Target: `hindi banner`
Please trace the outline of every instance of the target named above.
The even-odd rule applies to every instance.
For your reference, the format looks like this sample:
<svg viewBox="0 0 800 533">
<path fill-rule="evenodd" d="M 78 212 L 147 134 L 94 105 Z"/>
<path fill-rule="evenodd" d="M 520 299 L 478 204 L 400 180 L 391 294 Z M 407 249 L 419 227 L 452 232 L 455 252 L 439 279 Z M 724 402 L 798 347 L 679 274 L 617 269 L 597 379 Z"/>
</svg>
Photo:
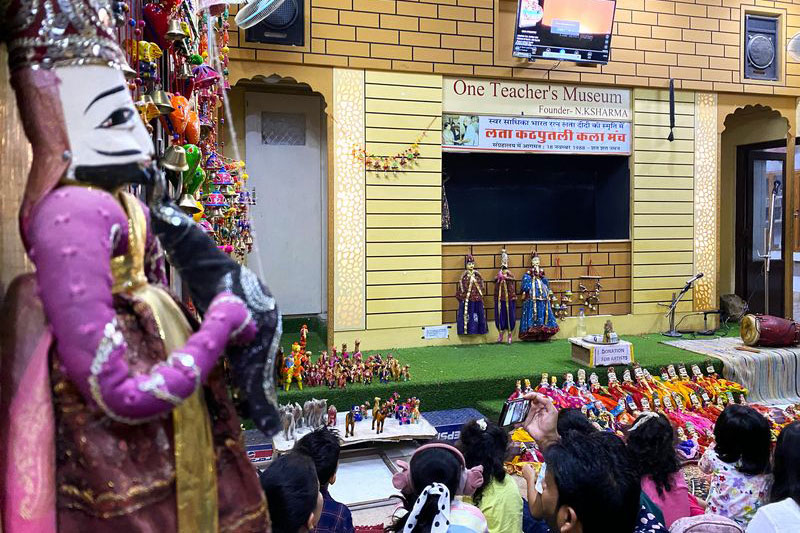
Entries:
<svg viewBox="0 0 800 533">
<path fill-rule="evenodd" d="M 631 123 L 625 122 L 554 119 L 540 118 L 483 116 L 472 115 L 443 115 L 442 148 L 449 151 L 539 152 L 546 153 L 599 154 L 631 155 Z"/>
</svg>

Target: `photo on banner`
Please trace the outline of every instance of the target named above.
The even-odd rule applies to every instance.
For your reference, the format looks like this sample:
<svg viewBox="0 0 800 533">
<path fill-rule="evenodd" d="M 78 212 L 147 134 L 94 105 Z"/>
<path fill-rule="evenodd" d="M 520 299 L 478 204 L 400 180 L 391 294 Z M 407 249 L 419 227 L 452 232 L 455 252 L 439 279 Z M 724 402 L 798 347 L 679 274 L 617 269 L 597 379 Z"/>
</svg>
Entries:
<svg viewBox="0 0 800 533">
<path fill-rule="evenodd" d="M 475 147 L 479 146 L 480 128 L 480 117 L 476 115 L 444 115 L 442 123 L 442 140 L 443 146 L 452 146 Z"/>
</svg>

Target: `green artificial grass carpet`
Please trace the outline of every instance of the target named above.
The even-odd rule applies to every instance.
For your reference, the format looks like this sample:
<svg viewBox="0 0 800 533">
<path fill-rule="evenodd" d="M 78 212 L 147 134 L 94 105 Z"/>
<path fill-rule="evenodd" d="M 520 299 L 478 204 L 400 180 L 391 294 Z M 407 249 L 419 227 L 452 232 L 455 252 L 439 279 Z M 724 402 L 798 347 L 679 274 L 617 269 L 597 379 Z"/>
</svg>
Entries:
<svg viewBox="0 0 800 533">
<path fill-rule="evenodd" d="M 467 407 L 483 408 L 490 411 L 487 415 L 498 413 L 501 400 L 513 392 L 516 380 L 528 378 L 535 387 L 540 381 L 542 371 L 557 376 L 560 384 L 566 372 L 575 373 L 582 365 L 571 360 L 571 346 L 566 339 L 542 343 L 515 342 L 511 345 L 492 344 L 414 348 L 379 351 L 385 355 L 392 352 L 402 365 L 410 365 L 411 381 L 382 384 L 375 379 L 369 386 L 348 384 L 346 389 L 330 389 L 326 387 L 307 387 L 301 393 L 294 384 L 289 392 L 279 391 L 279 403 L 297 402 L 301 403 L 311 398 L 325 398 L 340 411 L 348 409 L 352 404 L 360 404 L 377 396 L 385 399 L 396 391 L 404 398 L 415 396 L 421 400 L 421 410 L 426 411 Z M 633 344 L 635 361 L 656 375 L 667 364 L 683 362 L 689 364 L 708 362 L 708 357 L 662 344 L 663 336 L 655 334 L 623 338 Z M 309 341 L 308 347 L 315 360 L 321 348 L 321 339 L 312 337 Z M 601 382 L 606 383 L 606 368 L 587 369 L 587 373 L 596 372 Z M 283 345 L 290 346 L 299 336 L 286 330 Z M 715 360 L 714 365 L 721 373 L 721 363 Z M 738 330 L 732 328 L 727 334 L 738 335 Z M 363 346 L 365 356 L 374 353 Z M 316 348 L 312 347 L 312 338 Z"/>
</svg>

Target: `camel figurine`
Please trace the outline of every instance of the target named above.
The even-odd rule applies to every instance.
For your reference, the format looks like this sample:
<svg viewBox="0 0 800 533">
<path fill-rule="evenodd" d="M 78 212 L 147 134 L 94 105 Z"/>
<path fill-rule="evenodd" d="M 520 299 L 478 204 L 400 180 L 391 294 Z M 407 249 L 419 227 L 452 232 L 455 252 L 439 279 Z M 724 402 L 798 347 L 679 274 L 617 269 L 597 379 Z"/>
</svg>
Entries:
<svg viewBox="0 0 800 533">
<path fill-rule="evenodd" d="M 314 414 L 314 410 L 317 399 L 313 398 L 307 401 L 303 405 L 303 417 L 305 425 L 313 430 L 316 426 L 315 423 Z"/>
<path fill-rule="evenodd" d="M 296 428 L 292 405 L 289 405 L 281 407 L 281 418 L 284 436 L 287 441 L 291 438 L 293 441 L 295 438 L 295 432 Z"/>
<path fill-rule="evenodd" d="M 296 402 L 292 408 L 293 417 L 295 421 L 295 425 L 298 429 L 304 426 L 303 412 L 303 408 Z"/>
</svg>

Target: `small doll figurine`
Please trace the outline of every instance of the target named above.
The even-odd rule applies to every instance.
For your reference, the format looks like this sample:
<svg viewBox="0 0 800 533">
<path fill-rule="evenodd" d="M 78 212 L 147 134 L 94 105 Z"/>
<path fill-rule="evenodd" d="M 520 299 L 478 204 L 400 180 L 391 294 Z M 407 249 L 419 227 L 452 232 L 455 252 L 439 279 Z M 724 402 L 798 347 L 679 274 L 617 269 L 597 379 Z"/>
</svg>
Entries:
<svg viewBox="0 0 800 533">
<path fill-rule="evenodd" d="M 579 369 L 577 374 L 578 378 L 577 386 L 579 390 L 584 391 L 588 391 L 588 387 L 586 381 L 586 373 L 584 369 Z"/>
<path fill-rule="evenodd" d="M 565 373 L 564 380 L 562 386 L 562 390 L 567 393 L 572 394 L 570 390 L 574 388 L 575 384 L 572 373 Z"/>
<path fill-rule="evenodd" d="M 522 389 L 521 380 L 517 380 L 514 392 L 508 397 L 508 401 L 511 401 L 522 397 L 523 394 Z"/>
<path fill-rule="evenodd" d="M 300 342 L 299 342 L 301 349 L 301 351 L 305 351 L 307 343 L 308 327 L 306 324 L 303 324 L 300 330 Z"/>
<path fill-rule="evenodd" d="M 344 361 L 345 360 L 349 359 L 349 354 L 347 351 L 347 344 L 345 343 L 342 344 L 342 350 L 341 357 Z"/>
<path fill-rule="evenodd" d="M 516 309 L 515 278 L 508 268 L 509 260 L 506 250 L 502 248 L 501 255 L 501 267 L 495 279 L 496 286 L 495 301 L 495 324 L 499 332 L 498 343 L 503 343 L 505 333 L 508 333 L 508 344 L 512 343 L 513 330 L 516 324 Z"/>
<path fill-rule="evenodd" d="M 612 333 L 614 332 L 613 327 L 611 320 L 606 320 L 604 327 L 603 342 L 607 344 L 612 343 Z"/>
<path fill-rule="evenodd" d="M 529 394 L 527 393 L 533 392 L 533 387 L 532 389 L 530 379 L 525 378 L 524 383 L 525 386 L 523 390 L 524 394 Z"/>
<path fill-rule="evenodd" d="M 488 326 L 486 322 L 486 314 L 483 301 L 484 290 L 484 282 L 480 274 L 475 268 L 475 262 L 472 254 L 465 256 L 465 264 L 466 268 L 457 285 L 456 297 L 459 302 L 457 317 L 457 331 L 458 335 L 471 334 L 488 334 Z"/>
<path fill-rule="evenodd" d="M 335 406 L 331 405 L 328 409 L 327 416 L 327 420 L 326 425 L 329 427 L 335 427 L 337 422 L 337 410 Z"/>
<path fill-rule="evenodd" d="M 651 411 L 651 406 L 649 401 L 647 397 L 643 396 L 641 399 L 642 409 L 642 411 L 647 412 Z"/>
<path fill-rule="evenodd" d="M 295 365 L 294 360 L 294 356 L 296 352 L 295 346 L 300 346 L 295 343 L 292 347 L 291 353 L 287 355 L 284 359 L 283 375 L 284 379 L 284 387 L 287 392 L 290 388 L 295 371 L 294 367 Z"/>
<path fill-rule="evenodd" d="M 402 381 L 406 382 L 410 380 L 410 374 L 409 367 L 408 365 L 404 365 L 401 370 L 401 375 Z"/>
<path fill-rule="evenodd" d="M 413 406 L 411 413 L 411 422 L 414 424 L 419 424 L 421 416 L 420 409 L 419 410 L 420 404 L 420 400 L 416 398 L 412 398 Z"/>
<path fill-rule="evenodd" d="M 541 379 L 538 392 L 543 392 L 548 390 L 549 388 L 549 383 L 548 381 L 549 375 L 546 371 L 541 374 Z"/>
</svg>

